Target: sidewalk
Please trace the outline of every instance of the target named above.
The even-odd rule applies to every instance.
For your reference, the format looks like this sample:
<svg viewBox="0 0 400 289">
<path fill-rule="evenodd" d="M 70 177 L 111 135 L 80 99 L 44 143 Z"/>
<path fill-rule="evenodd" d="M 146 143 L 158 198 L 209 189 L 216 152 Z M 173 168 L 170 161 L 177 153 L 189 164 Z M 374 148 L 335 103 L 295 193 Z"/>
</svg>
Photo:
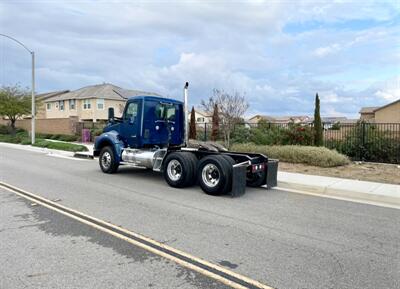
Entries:
<svg viewBox="0 0 400 289">
<path fill-rule="evenodd" d="M 75 144 L 82 145 L 87 147 L 88 151 L 84 152 L 76 152 L 74 155 L 74 157 L 81 158 L 89 159 L 93 159 L 93 155 L 94 145 L 93 143 L 84 143 L 74 142 Z"/>
<path fill-rule="evenodd" d="M 71 143 L 79 145 L 83 145 L 83 146 L 87 147 L 88 151 L 84 152 L 78 152 L 72 153 L 72 156 L 77 158 L 92 159 L 93 159 L 93 154 L 94 144 L 92 143 L 73 142 L 72 142 Z M 51 139 L 46 139 L 47 141 L 60 142 L 65 142 L 63 141 L 55 140 Z"/>
<path fill-rule="evenodd" d="M 400 185 L 388 184 L 347 179 L 294 173 L 283 172 L 279 171 L 278 174 L 278 188 L 293 190 L 300 192 L 325 196 L 335 198 L 356 201 L 370 202 L 372 204 L 378 204 L 396 207 L 400 207 Z"/>
<path fill-rule="evenodd" d="M 50 155 L 65 157 L 74 157 L 74 152 L 45 148 L 39 147 L 35 147 L 30 145 L 26 145 L 16 144 L 10 143 L 0 142 L 0 146 L 23 150 L 44 153 Z"/>
</svg>

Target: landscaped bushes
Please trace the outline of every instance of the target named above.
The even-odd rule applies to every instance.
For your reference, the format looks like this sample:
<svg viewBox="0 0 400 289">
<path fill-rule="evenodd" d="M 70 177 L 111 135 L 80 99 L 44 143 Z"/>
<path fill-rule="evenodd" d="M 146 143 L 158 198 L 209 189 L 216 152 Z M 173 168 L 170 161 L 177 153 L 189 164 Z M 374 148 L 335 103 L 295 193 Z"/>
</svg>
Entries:
<svg viewBox="0 0 400 289">
<path fill-rule="evenodd" d="M 373 124 L 359 122 L 351 131 L 349 131 L 344 139 L 339 141 L 327 141 L 326 144 L 329 147 L 335 147 L 340 152 L 348 156 L 353 159 L 360 160 L 366 160 L 374 162 L 399 163 L 400 161 L 400 143 L 395 134 L 400 132 L 384 130 L 379 130 L 377 126 Z"/>
<path fill-rule="evenodd" d="M 44 138 L 60 140 L 64 140 L 73 141 L 77 139 L 77 136 L 60 135 L 52 135 L 38 134 L 36 140 L 35 144 L 32 146 L 40 147 L 44 147 L 48 148 L 53 149 L 63 150 L 76 152 L 77 151 L 86 151 L 88 150 L 86 146 L 65 142 L 60 141 L 54 142 L 56 141 L 49 141 L 44 139 Z M 31 145 L 31 139 L 27 132 L 19 129 L 14 135 L 9 134 L 9 130 L 4 128 L 4 126 L 0 126 L 0 142 L 14 143 L 16 144 Z"/>
<path fill-rule="evenodd" d="M 40 134 L 36 135 L 40 138 L 47 139 L 57 140 L 69 142 L 73 142 L 78 140 L 79 138 L 79 137 L 75 135 L 71 135 L 53 134 Z"/>
<path fill-rule="evenodd" d="M 232 151 L 261 153 L 266 155 L 270 158 L 277 159 L 281 161 L 295 163 L 300 163 L 323 167 L 331 167 L 349 164 L 349 159 L 336 151 L 323 147 L 302 146 L 292 145 L 275 146 L 263 145 L 257 145 L 250 143 L 245 144 L 234 144 L 232 147 Z"/>
<path fill-rule="evenodd" d="M 244 125 L 237 125 L 232 134 L 232 143 L 245 143 L 250 142 L 259 145 L 313 145 L 313 135 L 311 127 L 297 124 L 291 123 L 284 127 L 269 123 L 268 122 L 261 120 L 256 127 L 249 128 Z"/>
</svg>

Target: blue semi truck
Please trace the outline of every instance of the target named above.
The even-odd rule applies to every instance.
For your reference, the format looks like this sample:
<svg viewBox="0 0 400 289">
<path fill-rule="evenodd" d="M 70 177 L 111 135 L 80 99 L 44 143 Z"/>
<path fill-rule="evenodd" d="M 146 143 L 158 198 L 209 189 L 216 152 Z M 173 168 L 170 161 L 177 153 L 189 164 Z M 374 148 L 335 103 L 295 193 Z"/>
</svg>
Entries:
<svg viewBox="0 0 400 289">
<path fill-rule="evenodd" d="M 205 143 L 194 148 L 189 146 L 187 109 L 188 99 L 188 82 L 184 88 L 184 101 L 154 96 L 137 96 L 128 98 L 124 111 L 121 118 L 115 117 L 113 107 L 108 110 L 108 122 L 102 134 L 95 140 L 94 155 L 99 157 L 99 164 L 102 171 L 109 174 L 116 173 L 120 165 L 127 165 L 150 169 L 162 173 L 167 183 L 173 187 L 182 188 L 194 185 L 198 183 L 204 192 L 211 195 L 229 194 L 233 196 L 244 195 L 246 186 L 271 188 L 277 185 L 277 161 L 268 159 L 265 155 L 253 153 L 231 152 L 218 145 Z"/>
</svg>

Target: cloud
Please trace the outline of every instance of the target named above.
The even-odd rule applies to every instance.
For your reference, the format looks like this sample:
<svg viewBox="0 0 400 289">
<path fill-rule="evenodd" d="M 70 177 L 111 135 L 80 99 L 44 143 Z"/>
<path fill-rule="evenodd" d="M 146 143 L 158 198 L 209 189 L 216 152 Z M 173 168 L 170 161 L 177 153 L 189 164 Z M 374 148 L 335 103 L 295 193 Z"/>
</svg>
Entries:
<svg viewBox="0 0 400 289">
<path fill-rule="evenodd" d="M 329 46 L 324 47 L 320 47 L 315 50 L 314 53 L 317 57 L 323 57 L 330 54 L 333 54 L 341 50 L 343 48 L 338 44 L 336 43 Z"/>
<path fill-rule="evenodd" d="M 273 1 L 231 1 L 211 2 L 207 1 L 153 2 L 70 2 L 66 1 L 48 2 L 0 2 L 0 26 L 5 33 L 15 36 L 37 52 L 37 89 L 41 92 L 59 89 L 73 89 L 96 83 L 109 82 L 128 88 L 154 91 L 167 96 L 181 98 L 183 82 L 190 81 L 190 99 L 194 105 L 211 95 L 213 87 L 245 93 L 251 105 L 249 113 L 256 112 L 272 114 L 312 114 L 315 93 L 319 91 L 322 101 L 321 108 L 324 113 L 335 113 L 355 116 L 361 105 L 379 105 L 398 97 L 398 86 L 385 83 L 399 75 L 398 70 L 400 55 L 394 43 L 398 42 L 399 27 L 398 6 L 389 1 L 328 1 L 324 3 L 308 1 L 283 2 Z M 24 85 L 30 85 L 30 56 L 13 43 L 0 38 L 0 84 L 11 84 L 19 81 Z M 354 27 L 358 23 L 367 23 L 368 25 Z"/>
<path fill-rule="evenodd" d="M 389 79 L 389 80 L 386 81 L 377 83 L 372 87 L 377 91 L 373 94 L 385 101 L 394 101 L 398 99 L 400 99 L 400 76 Z"/>
</svg>

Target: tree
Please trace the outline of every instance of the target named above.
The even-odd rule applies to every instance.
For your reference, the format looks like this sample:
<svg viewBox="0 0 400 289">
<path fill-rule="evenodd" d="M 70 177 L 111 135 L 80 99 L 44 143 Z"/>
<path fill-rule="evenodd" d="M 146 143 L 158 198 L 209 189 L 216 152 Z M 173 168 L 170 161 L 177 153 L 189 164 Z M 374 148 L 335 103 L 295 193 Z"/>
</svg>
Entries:
<svg viewBox="0 0 400 289">
<path fill-rule="evenodd" d="M 249 105 L 245 98 L 245 95 L 235 91 L 231 94 L 224 91 L 225 90 L 213 89 L 213 95 L 206 101 L 202 100 L 201 104 L 207 112 L 211 113 L 217 104 L 220 114 L 221 122 L 221 127 L 223 132 L 225 144 L 228 148 L 230 145 L 230 139 L 231 133 L 237 123 L 240 123 Z"/>
<path fill-rule="evenodd" d="M 15 126 L 16 120 L 24 115 L 29 115 L 31 112 L 31 99 L 26 89 L 22 89 L 18 84 L 14 86 L 4 86 L 0 88 L 0 116 L 9 120 L 10 122 L 11 132 L 14 136 L 16 130 Z"/>
<path fill-rule="evenodd" d="M 317 92 L 315 99 L 315 103 L 314 120 L 314 145 L 317 146 L 322 146 L 323 144 L 323 130 L 321 118 L 320 113 L 320 100 Z"/>
<path fill-rule="evenodd" d="M 218 105 L 216 102 L 214 105 L 212 120 L 212 130 L 211 139 L 212 141 L 216 141 L 218 137 L 219 133 L 219 116 Z"/>
<path fill-rule="evenodd" d="M 197 134 L 196 133 L 196 122 L 195 111 L 194 107 L 192 107 L 190 119 L 189 132 L 189 139 L 196 139 Z"/>
</svg>

